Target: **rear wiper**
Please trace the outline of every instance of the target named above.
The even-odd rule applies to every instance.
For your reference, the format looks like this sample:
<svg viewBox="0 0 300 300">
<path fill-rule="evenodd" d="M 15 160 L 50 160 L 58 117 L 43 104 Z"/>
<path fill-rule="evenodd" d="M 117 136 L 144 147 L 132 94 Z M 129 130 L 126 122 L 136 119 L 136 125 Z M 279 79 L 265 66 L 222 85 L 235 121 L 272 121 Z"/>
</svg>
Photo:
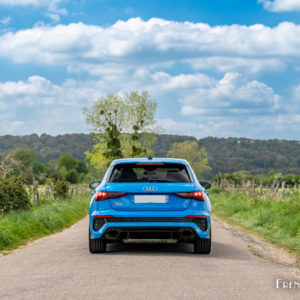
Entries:
<svg viewBox="0 0 300 300">
<path fill-rule="evenodd" d="M 160 179 L 154 179 L 150 178 L 149 177 L 148 182 L 175 182 L 173 181 L 166 180 Z"/>
</svg>

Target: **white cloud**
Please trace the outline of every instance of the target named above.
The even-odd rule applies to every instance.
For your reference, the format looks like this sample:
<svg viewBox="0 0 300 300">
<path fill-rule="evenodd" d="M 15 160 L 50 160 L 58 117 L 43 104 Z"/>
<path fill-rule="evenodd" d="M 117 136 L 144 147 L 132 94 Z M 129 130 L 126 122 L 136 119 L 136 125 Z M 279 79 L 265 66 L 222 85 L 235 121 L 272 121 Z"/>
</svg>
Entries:
<svg viewBox="0 0 300 300">
<path fill-rule="evenodd" d="M 186 61 L 196 70 L 208 70 L 212 69 L 221 72 L 237 71 L 242 72 L 253 74 L 265 71 L 283 71 L 286 66 L 284 62 L 279 58 L 255 58 L 233 57 L 204 57 L 188 60 Z"/>
<path fill-rule="evenodd" d="M 124 22 L 120 21 L 109 27 L 94 26 L 81 23 L 51 26 L 40 25 L 30 29 L 7 33 L 0 35 L 0 56 L 20 64 L 24 63 L 65 67 L 67 71 L 75 73 L 88 72 L 94 76 L 94 80 L 83 81 L 67 80 L 61 84 L 56 84 L 40 76 L 32 76 L 24 81 L 9 81 L 0 83 L 1 134 L 12 133 L 11 128 L 17 134 L 48 132 L 52 134 L 87 131 L 81 109 L 85 106 L 90 107 L 96 98 L 111 92 L 116 93 L 138 89 L 145 89 L 159 101 L 159 107 L 167 107 L 159 122 L 168 132 L 200 136 L 242 136 L 263 137 L 265 130 L 275 137 L 277 132 L 281 133 L 291 125 L 291 119 L 298 125 L 300 90 L 299 86 L 294 88 L 292 100 L 281 97 L 269 86 L 260 80 L 254 80 L 254 74 L 266 70 L 283 70 L 287 64 L 300 61 L 300 26 L 292 23 L 282 23 L 272 28 L 263 25 L 245 26 L 234 25 L 228 26 L 211 26 L 204 24 L 183 23 L 154 19 L 145 22 L 138 18 Z M 170 70 L 176 63 L 184 65 L 185 73 L 174 75 L 174 69 Z M 199 70 L 217 70 L 221 75 L 206 75 Z M 250 74 L 249 78 L 241 73 Z"/>
<path fill-rule="evenodd" d="M 32 6 L 38 8 L 45 8 L 47 11 L 46 16 L 50 17 L 51 19 L 55 21 L 59 21 L 60 19 L 60 15 L 65 15 L 68 13 L 66 9 L 60 8 L 59 9 L 59 4 L 64 0 L 0 0 L 0 5 L 13 6 L 21 6 L 25 7 L 28 6 Z"/>
<path fill-rule="evenodd" d="M 31 6 L 29 5 L 36 7 L 49 7 L 53 9 L 56 9 L 58 4 L 63 1 L 61 0 L 0 0 L 0 5 L 15 6 Z"/>
<path fill-rule="evenodd" d="M 193 136 L 191 135 L 197 136 L 199 131 L 202 129 L 202 125 L 191 122 L 188 122 L 176 121 L 172 119 L 168 118 L 166 119 L 162 119 L 158 120 L 158 125 L 166 131 L 167 133 L 172 134 L 179 134 L 185 135 L 187 134 Z"/>
<path fill-rule="evenodd" d="M 53 13 L 46 13 L 45 15 L 51 19 L 55 22 L 59 22 L 60 21 L 60 17 L 59 14 Z"/>
<path fill-rule="evenodd" d="M 274 1 L 268 0 L 259 0 L 259 3 L 263 3 L 264 8 L 267 10 L 274 12 L 279 12 L 296 11 L 300 11 L 300 1 L 298 0 L 272 0 Z"/>
<path fill-rule="evenodd" d="M 43 2 L 44 1 L 34 0 L 0 0 L 0 5 L 19 6 L 17 5 L 20 5 L 24 6 L 31 5 L 38 6 L 39 4 L 39 2 Z"/>
<path fill-rule="evenodd" d="M 54 84 L 50 81 L 40 76 L 32 76 L 26 81 L 17 81 L 19 82 L 9 81 L 0 83 L 0 101 L 1 123 L 0 135 L 9 133 L 20 134 L 30 133 L 34 131 L 39 133 L 48 132 L 54 134 L 69 132 L 79 132 L 83 131 L 85 127 L 82 112 L 83 106 L 91 106 L 94 100 L 104 94 L 98 89 L 100 85 L 96 82 L 77 82 L 73 80 L 66 80 L 63 84 L 59 85 Z M 8 128 L 11 123 L 12 129 Z"/>
<path fill-rule="evenodd" d="M 183 103 L 182 114 L 186 116 L 196 116 L 203 115 L 218 116 L 224 114 L 231 115 L 241 115 L 262 114 L 260 113 L 268 114 L 275 111 L 281 107 L 280 97 L 274 93 L 274 91 L 270 87 L 263 83 L 255 80 L 249 81 L 240 74 L 238 73 L 226 73 L 222 79 L 218 80 L 214 80 L 210 86 L 204 87 L 200 85 L 196 86 L 192 93 L 187 93 L 181 101 Z"/>
<path fill-rule="evenodd" d="M 146 22 L 138 18 L 134 18 L 127 21 L 120 21 L 107 28 L 80 23 L 52 26 L 37 26 L 31 29 L 21 30 L 0 35 L 0 56 L 8 58 L 17 63 L 29 63 L 65 66 L 70 71 L 87 71 L 92 74 L 100 74 L 107 64 L 121 66 L 125 68 L 141 66 L 152 68 L 166 66 L 171 66 L 176 63 L 188 64 L 198 70 L 211 68 L 222 72 L 235 71 L 246 71 L 253 73 L 265 70 L 281 70 L 292 61 L 299 61 L 300 55 L 300 25 L 284 22 L 273 28 L 262 25 L 244 26 L 237 25 L 211 26 L 201 23 L 180 22 L 168 21 L 160 19 L 151 19 Z"/>
<path fill-rule="evenodd" d="M 298 86 L 294 87 L 293 94 L 294 98 L 298 100 L 296 101 L 300 101 L 300 83 Z"/>
<path fill-rule="evenodd" d="M 1 20 L 0 18 L 0 23 L 1 23 L 6 26 L 7 25 L 11 22 L 12 18 L 9 16 L 5 17 L 4 16 Z"/>
<path fill-rule="evenodd" d="M 11 81 L 0 83 L 0 98 L 1 126 L 0 135 L 9 133 L 24 134 L 35 132 L 40 133 L 47 132 L 53 134 L 59 134 L 67 132 L 78 132 L 87 131 L 82 113 L 82 107 L 91 107 L 94 101 L 99 97 L 112 92 L 118 93 L 135 89 L 146 89 L 159 103 L 159 107 L 168 107 L 168 116 L 160 118 L 158 122 L 168 133 L 192 135 L 199 137 L 211 135 L 216 136 L 240 136 L 263 137 L 266 130 L 275 137 L 278 132 L 283 133 L 283 129 L 289 128 L 293 119 L 298 124 L 298 117 L 300 110 L 296 103 L 291 103 L 293 110 L 288 109 L 286 103 L 282 103 L 281 98 L 272 89 L 262 82 L 249 80 L 237 73 L 226 73 L 223 78 L 219 79 L 199 73 L 193 74 L 182 74 L 173 76 L 164 72 L 151 72 L 145 69 L 127 70 L 125 71 L 121 69 L 109 72 L 100 79 L 84 81 L 67 80 L 59 86 L 40 76 L 33 76 L 24 81 L 15 82 Z M 13 131 L 8 128 L 10 123 Z"/>
<path fill-rule="evenodd" d="M 23 128 L 22 127 L 24 126 L 24 122 L 23 121 L 11 120 L 12 121 L 5 120 L 1 120 L 0 125 L 0 134 L 11 134 L 13 135 L 19 132 L 21 133 Z"/>
</svg>

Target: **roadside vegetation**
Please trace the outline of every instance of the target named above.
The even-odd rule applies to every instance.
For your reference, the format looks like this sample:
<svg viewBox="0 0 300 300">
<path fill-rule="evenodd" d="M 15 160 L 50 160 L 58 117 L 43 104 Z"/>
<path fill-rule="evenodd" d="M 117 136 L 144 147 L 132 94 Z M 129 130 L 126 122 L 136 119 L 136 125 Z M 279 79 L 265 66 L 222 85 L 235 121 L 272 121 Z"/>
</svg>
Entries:
<svg viewBox="0 0 300 300">
<path fill-rule="evenodd" d="M 262 189 L 253 187 L 249 189 L 240 187 L 239 189 L 230 187 L 216 187 L 212 188 L 210 196 L 213 213 L 232 224 L 241 226 L 253 233 L 255 233 L 262 237 L 267 241 L 279 246 L 300 254 L 300 189 L 289 188 L 285 190 L 284 198 L 282 198 L 282 190 L 275 192 L 266 188 Z"/>
<path fill-rule="evenodd" d="M 51 202 L 49 201 L 39 205 L 35 206 L 28 210 L 18 211 L 13 211 L 4 215 L 5 216 L 0 217 L 0 251 L 13 249 L 44 236 L 60 231 L 76 223 L 87 215 L 88 211 L 89 196 L 75 196 L 75 197 L 59 201 Z"/>
<path fill-rule="evenodd" d="M 87 189 L 87 185 L 82 185 L 70 186 L 66 181 L 56 181 L 53 185 L 52 193 L 46 192 L 50 188 L 46 185 L 33 187 L 25 184 L 21 176 L 2 177 L 0 177 L 0 251 L 13 249 L 28 242 L 44 236 L 50 234 L 57 232 L 72 225 L 87 215 L 88 211 L 89 196 Z"/>
</svg>

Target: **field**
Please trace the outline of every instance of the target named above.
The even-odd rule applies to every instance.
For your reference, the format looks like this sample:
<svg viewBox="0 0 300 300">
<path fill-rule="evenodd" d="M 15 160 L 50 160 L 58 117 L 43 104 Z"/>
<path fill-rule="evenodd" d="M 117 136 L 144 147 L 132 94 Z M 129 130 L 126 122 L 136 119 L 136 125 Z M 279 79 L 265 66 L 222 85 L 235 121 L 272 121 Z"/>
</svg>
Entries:
<svg viewBox="0 0 300 300">
<path fill-rule="evenodd" d="M 213 188 L 210 196 L 213 213 L 235 225 L 240 225 L 250 231 L 257 234 L 266 240 L 272 243 L 290 250 L 300 255 L 300 189 L 286 189 L 284 192 L 284 198 L 282 198 L 282 191 L 278 190 L 275 194 L 266 189 L 262 190 L 257 189 L 241 190 L 226 188 L 222 190 L 219 188 Z"/>
</svg>

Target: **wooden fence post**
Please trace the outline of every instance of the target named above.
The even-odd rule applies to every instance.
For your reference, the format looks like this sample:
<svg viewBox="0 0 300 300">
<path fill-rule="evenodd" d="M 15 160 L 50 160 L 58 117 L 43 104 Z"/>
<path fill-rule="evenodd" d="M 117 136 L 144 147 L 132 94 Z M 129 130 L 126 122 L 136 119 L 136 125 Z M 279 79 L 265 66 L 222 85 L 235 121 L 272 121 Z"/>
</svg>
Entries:
<svg viewBox="0 0 300 300">
<path fill-rule="evenodd" d="M 263 193 L 262 190 L 263 186 L 264 185 L 260 184 L 260 188 L 259 191 L 261 197 Z"/>
<path fill-rule="evenodd" d="M 54 186 L 53 182 L 50 182 L 50 197 L 52 200 L 53 202 L 54 198 Z"/>
<path fill-rule="evenodd" d="M 79 191 L 79 187 L 77 183 L 76 188 L 76 196 L 78 196 L 78 191 L 79 193 L 78 189 Z"/>
<path fill-rule="evenodd" d="M 33 203 L 36 204 L 37 204 L 39 200 L 38 187 L 39 184 L 38 181 L 36 181 L 33 177 Z"/>
<path fill-rule="evenodd" d="M 45 187 L 44 196 L 46 198 L 48 198 L 50 193 L 49 191 L 49 187 L 47 186 Z"/>
<path fill-rule="evenodd" d="M 82 185 L 82 194 L 85 195 L 86 195 L 86 185 L 84 185 L 86 184 Z"/>
<path fill-rule="evenodd" d="M 277 181 L 275 188 L 275 192 L 277 195 L 279 188 L 279 181 Z"/>
<path fill-rule="evenodd" d="M 67 194 L 69 194 L 70 196 L 71 190 L 72 185 L 69 183 L 67 183 L 68 190 L 67 188 Z M 71 196 L 72 196 L 72 195 L 71 194 Z"/>
<path fill-rule="evenodd" d="M 281 200 L 283 200 L 285 195 L 285 183 L 283 180 L 282 185 L 280 197 Z"/>
<path fill-rule="evenodd" d="M 274 193 L 275 184 L 275 180 L 273 180 L 271 187 L 271 193 Z"/>
</svg>

